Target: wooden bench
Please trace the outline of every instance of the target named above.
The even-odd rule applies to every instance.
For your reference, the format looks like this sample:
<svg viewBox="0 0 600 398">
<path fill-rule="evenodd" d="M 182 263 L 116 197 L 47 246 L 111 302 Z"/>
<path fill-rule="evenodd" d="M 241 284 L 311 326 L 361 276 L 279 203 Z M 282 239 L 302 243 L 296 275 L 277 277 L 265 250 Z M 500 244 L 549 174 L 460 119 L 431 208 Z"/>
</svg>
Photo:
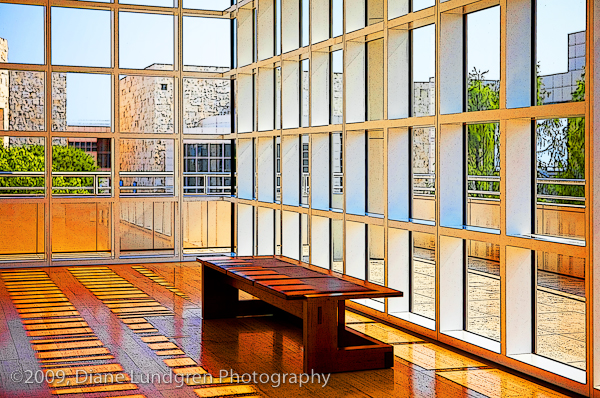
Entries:
<svg viewBox="0 0 600 398">
<path fill-rule="evenodd" d="M 345 300 L 403 296 L 402 292 L 343 275 L 282 256 L 256 256 L 252 257 L 213 257 L 197 258 L 202 265 L 202 315 L 205 320 L 256 314 L 257 307 L 261 306 L 264 314 L 266 303 L 302 319 L 303 327 L 304 362 L 303 371 L 325 373 L 387 368 L 393 367 L 393 347 L 345 326 Z M 246 292 L 261 300 L 240 301 L 238 289 Z"/>
</svg>

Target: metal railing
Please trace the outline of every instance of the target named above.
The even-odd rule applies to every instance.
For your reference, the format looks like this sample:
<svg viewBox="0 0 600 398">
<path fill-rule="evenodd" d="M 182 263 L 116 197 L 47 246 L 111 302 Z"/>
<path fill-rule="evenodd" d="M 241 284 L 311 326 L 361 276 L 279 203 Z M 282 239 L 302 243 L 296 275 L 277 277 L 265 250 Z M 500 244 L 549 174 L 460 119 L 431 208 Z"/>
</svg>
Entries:
<svg viewBox="0 0 600 398">
<path fill-rule="evenodd" d="M 225 185 L 225 178 L 232 178 L 232 173 L 228 172 L 213 172 L 211 173 L 183 172 L 184 180 L 184 195 L 223 195 L 227 196 L 231 195 L 231 185 Z M 187 178 L 194 178 L 196 182 L 196 185 L 188 185 Z M 201 181 L 200 184 L 197 182 Z"/>
<path fill-rule="evenodd" d="M 547 177 L 543 178 L 537 178 L 536 180 L 537 184 L 548 185 L 552 185 L 581 186 L 585 187 L 586 181 L 585 179 L 570 179 L 556 178 Z M 580 202 L 584 203 L 586 199 L 585 197 L 574 196 L 556 195 L 541 194 L 537 193 L 537 199 L 557 200 L 566 201 L 571 201 Z"/>
<path fill-rule="evenodd" d="M 499 199 L 501 193 L 492 189 L 494 182 L 500 183 L 500 176 L 495 176 L 473 175 L 468 175 L 467 180 L 469 182 L 473 181 L 474 182 L 485 182 L 489 183 L 490 189 L 486 190 L 468 189 L 467 192 L 469 196 L 474 195 L 484 195 L 495 196 L 498 198 L 484 198 L 487 199 Z"/>
<path fill-rule="evenodd" d="M 174 180 L 175 176 L 174 172 L 120 172 L 119 174 L 121 195 L 126 196 L 155 196 L 174 195 Z M 151 185 L 125 185 L 122 183 L 124 178 L 134 179 L 137 178 L 149 180 L 154 180 Z M 157 181 L 164 180 L 164 184 L 158 185 L 156 184 Z M 166 184 L 170 178 L 172 184 Z M 134 184 L 138 181 L 133 181 Z"/>
<path fill-rule="evenodd" d="M 5 187 L 0 187 L 0 195 L 28 196 L 34 197 L 37 196 L 45 196 L 45 186 L 38 187 L 36 186 L 7 186 Z M 0 171 L 0 178 L 45 178 L 45 172 L 10 171 Z M 40 191 L 42 192 L 26 193 L 11 193 L 7 191 Z"/>
<path fill-rule="evenodd" d="M 101 196 L 110 196 L 112 193 L 112 183 L 111 185 L 112 175 L 110 171 L 106 171 L 104 172 L 52 172 L 52 189 L 53 195 L 58 196 L 88 195 Z M 55 185 L 55 177 L 76 178 L 89 178 L 94 180 L 92 186 L 65 186 Z M 77 192 L 73 193 L 68 191 L 82 191 L 88 191 L 88 193 Z M 66 193 L 60 193 L 55 191 L 67 191 Z"/>
</svg>

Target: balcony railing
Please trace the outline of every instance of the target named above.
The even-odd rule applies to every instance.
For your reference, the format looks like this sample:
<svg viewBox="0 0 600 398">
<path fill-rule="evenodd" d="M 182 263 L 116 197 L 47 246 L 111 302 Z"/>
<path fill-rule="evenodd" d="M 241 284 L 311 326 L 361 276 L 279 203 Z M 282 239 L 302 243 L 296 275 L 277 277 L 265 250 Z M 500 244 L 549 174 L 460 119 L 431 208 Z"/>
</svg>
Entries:
<svg viewBox="0 0 600 398">
<path fill-rule="evenodd" d="M 82 195 L 105 196 L 110 196 L 112 193 L 112 185 L 111 183 L 112 175 L 110 171 L 98 172 L 52 172 L 52 191 L 54 196 L 77 196 Z M 92 182 L 91 186 L 77 185 L 58 185 L 57 177 L 63 177 L 67 181 L 75 178 L 89 180 Z"/>
<path fill-rule="evenodd" d="M 16 180 L 15 183 L 11 183 L 7 186 L 0 186 L 0 195 L 13 196 L 42 197 L 45 195 L 45 186 L 26 186 L 16 185 Z M 0 180 L 23 178 L 41 178 L 43 183 L 45 176 L 45 171 L 36 172 L 16 171 L 0 171 Z M 20 191 L 26 191 L 24 192 L 18 192 Z"/>
<path fill-rule="evenodd" d="M 231 183 L 227 184 L 225 183 L 228 178 L 231 182 L 232 173 L 228 172 L 212 172 L 208 173 L 188 172 L 183 172 L 184 180 L 184 195 L 206 195 L 227 196 L 231 196 Z M 195 186 L 189 183 L 194 180 Z"/>
<path fill-rule="evenodd" d="M 120 190 L 122 196 L 157 196 L 174 195 L 174 172 L 119 172 L 120 182 Z M 125 182 L 129 182 L 130 179 L 131 184 L 125 184 Z"/>
</svg>

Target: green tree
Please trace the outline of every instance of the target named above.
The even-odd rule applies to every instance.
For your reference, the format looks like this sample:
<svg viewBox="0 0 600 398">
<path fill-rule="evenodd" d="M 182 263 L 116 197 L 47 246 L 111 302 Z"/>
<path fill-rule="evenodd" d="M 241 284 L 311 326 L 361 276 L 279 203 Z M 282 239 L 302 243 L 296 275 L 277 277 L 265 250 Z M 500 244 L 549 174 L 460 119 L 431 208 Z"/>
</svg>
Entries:
<svg viewBox="0 0 600 398">
<path fill-rule="evenodd" d="M 475 176 L 499 176 L 500 167 L 499 154 L 499 129 L 497 123 L 467 125 L 467 161 L 468 175 Z M 485 76 L 489 71 L 478 71 L 475 67 L 468 77 L 467 95 L 468 93 L 467 112 L 499 109 L 499 81 L 486 81 Z M 468 189 L 482 191 L 499 191 L 499 182 L 469 181 Z M 477 197 L 487 197 L 496 198 L 496 195 L 470 195 Z"/>
<path fill-rule="evenodd" d="M 564 119 L 553 118 L 538 121 L 536 126 L 537 146 L 537 174 L 539 178 L 552 177 L 563 179 L 585 179 L 585 119 L 580 117 Z M 576 185 L 552 184 L 539 184 L 537 189 L 539 194 L 559 196 L 585 197 L 585 187 Z M 580 102 L 585 100 L 585 71 L 582 76 L 577 82 L 577 88 L 572 94 L 572 102 Z M 537 105 L 542 105 L 549 94 L 544 88 L 542 80 L 538 73 L 536 95 Z M 582 204 L 581 201 L 560 200 L 552 199 L 539 199 L 540 202 L 550 202 L 564 204 Z"/>
<path fill-rule="evenodd" d="M 0 147 L 0 171 L 11 172 L 43 172 L 45 163 L 44 158 L 45 154 L 44 147 L 40 145 L 25 145 L 21 146 Z M 81 149 L 68 146 L 53 145 L 52 172 L 92 172 L 97 171 L 98 167 L 93 157 Z M 17 189 L 21 187 L 44 187 L 44 177 L 16 177 L 0 176 L 0 187 L 14 187 L 14 190 L 4 190 L 4 194 L 16 195 L 31 194 L 43 194 L 43 189 L 35 190 Z M 53 187 L 88 187 L 93 186 L 94 181 L 92 177 L 53 177 Z M 55 189 L 53 193 L 87 194 L 91 192 L 85 189 Z"/>
</svg>

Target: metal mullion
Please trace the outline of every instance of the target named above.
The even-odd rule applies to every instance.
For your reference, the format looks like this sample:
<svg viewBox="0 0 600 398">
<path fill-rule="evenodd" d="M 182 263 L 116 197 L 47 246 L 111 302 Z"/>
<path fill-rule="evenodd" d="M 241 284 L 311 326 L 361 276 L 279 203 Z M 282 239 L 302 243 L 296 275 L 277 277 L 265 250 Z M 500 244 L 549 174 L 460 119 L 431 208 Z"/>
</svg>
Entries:
<svg viewBox="0 0 600 398">
<path fill-rule="evenodd" d="M 120 81 L 118 72 L 119 60 L 119 14 L 116 10 L 111 16 L 112 24 L 112 57 L 113 77 L 112 75 L 113 92 L 112 103 L 113 125 L 114 137 L 112 141 L 113 157 L 112 161 L 113 181 L 113 196 L 115 200 L 112 209 L 112 253 L 115 260 L 120 259 L 120 237 L 121 233 L 120 224 L 121 205 L 120 190 L 120 115 L 120 100 L 119 89 Z"/>
<path fill-rule="evenodd" d="M 178 0 L 177 15 L 177 19 L 174 25 L 176 30 L 175 35 L 175 46 L 176 50 L 175 59 L 178 75 L 173 86 L 177 88 L 174 93 L 175 107 L 174 111 L 175 129 L 175 134 L 179 139 L 178 151 L 173 155 L 176 157 L 175 168 L 175 176 L 174 180 L 176 185 L 174 192 L 178 201 L 178 208 L 175 217 L 175 226 L 174 231 L 178 231 L 174 238 L 175 257 L 178 255 L 180 261 L 183 261 L 183 252 L 184 214 L 183 210 L 184 194 L 184 178 L 183 174 L 184 168 L 184 156 L 185 152 L 184 148 L 183 129 L 184 117 L 183 113 L 184 105 L 183 95 L 184 91 L 183 86 L 183 71 L 184 67 L 183 62 L 183 0 Z"/>
<path fill-rule="evenodd" d="M 146 69 L 133 69 L 115 68 L 115 72 L 118 77 L 122 75 L 131 76 L 139 76 L 162 77 L 169 77 L 174 78 L 179 76 L 179 73 L 173 69 L 171 70 Z"/>
<path fill-rule="evenodd" d="M 114 3 L 106 3 L 90 1 L 80 0 L 76 1 L 68 0 L 50 0 L 50 7 L 74 8 L 81 9 L 107 10 L 113 10 L 118 6 Z"/>
<path fill-rule="evenodd" d="M 100 74 L 109 74 L 113 73 L 114 68 L 110 67 L 105 68 L 97 67 L 91 67 L 73 66 L 57 65 L 53 65 L 52 68 L 54 73 L 77 73 Z"/>
<path fill-rule="evenodd" d="M 47 6 L 49 1 L 45 0 L 19 0 L 15 1 L 7 0 L 0 0 L 0 4 L 4 3 L 11 4 L 35 5 Z"/>
<path fill-rule="evenodd" d="M 440 99 L 441 87 L 440 83 L 441 67 L 439 60 L 441 59 L 441 13 L 440 7 L 436 5 L 434 8 L 435 16 L 435 75 L 434 88 L 436 100 L 434 104 L 435 108 L 434 122 L 435 134 L 435 179 L 434 183 L 435 191 L 435 249 L 434 253 L 435 269 L 435 336 L 438 340 L 441 333 L 440 310 L 441 297 L 440 290 L 440 257 L 440 239 L 441 235 L 440 226 L 441 214 L 440 207 L 440 190 L 441 182 L 440 174 L 441 140 Z M 409 182 L 410 186 L 410 201 L 412 207 L 412 177 Z M 412 146 L 411 144 L 410 171 L 412 176 Z M 411 242 L 410 254 L 412 263 L 412 240 Z M 410 139 L 412 145 L 412 129 L 410 130 Z M 409 92 L 411 98 L 413 94 Z"/>
<path fill-rule="evenodd" d="M 46 72 L 47 70 L 46 66 L 41 64 L 29 64 L 9 63 L 0 63 L 0 69 L 5 70 L 28 71 L 33 71 Z"/>
<path fill-rule="evenodd" d="M 111 3 L 115 11 L 124 12 L 141 13 L 152 14 L 171 15 L 175 17 L 180 14 L 179 13 L 178 9 L 173 7 L 167 7 L 151 6 L 128 4 L 123 4 Z M 68 1 L 69 4 L 72 4 L 71 0 L 51 0 L 54 1 Z"/>
<path fill-rule="evenodd" d="M 45 185 L 46 189 L 45 196 L 45 235 L 44 239 L 45 245 L 44 249 L 46 266 L 50 266 L 52 261 L 52 224 L 51 220 L 52 208 L 52 186 L 51 182 L 52 176 L 52 139 L 50 135 L 52 120 L 52 94 L 51 37 L 51 15 L 50 0 L 45 1 L 44 15 L 45 27 L 45 70 L 46 74 L 45 83 L 45 124 L 46 130 L 45 149 L 46 163 L 45 168 L 46 176 Z"/>
</svg>

